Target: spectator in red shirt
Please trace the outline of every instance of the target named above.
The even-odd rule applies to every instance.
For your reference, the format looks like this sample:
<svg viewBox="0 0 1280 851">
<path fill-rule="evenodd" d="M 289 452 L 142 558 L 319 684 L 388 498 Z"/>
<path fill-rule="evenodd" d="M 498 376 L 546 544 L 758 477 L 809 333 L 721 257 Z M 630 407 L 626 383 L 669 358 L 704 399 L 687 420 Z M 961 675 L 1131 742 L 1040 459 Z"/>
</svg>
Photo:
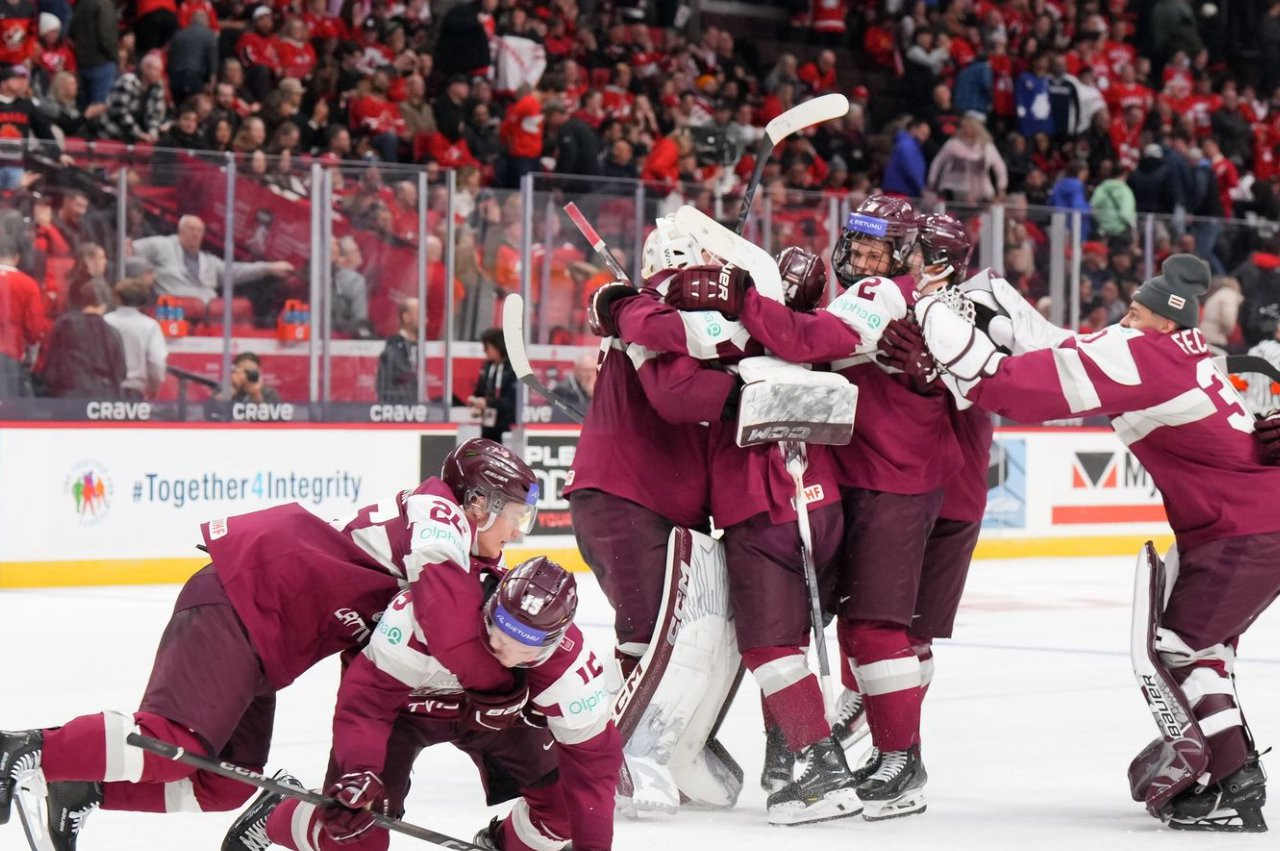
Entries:
<svg viewBox="0 0 1280 851">
<path fill-rule="evenodd" d="M 547 102 L 558 97 L 559 86 L 548 76 L 544 76 L 536 89 L 527 91 L 510 107 L 500 127 L 499 136 L 504 146 L 503 185 L 508 188 L 518 188 L 523 175 L 541 169 L 540 160 L 542 155 L 544 122 L 543 109 Z"/>
<path fill-rule="evenodd" d="M 1234 163 L 1224 156 L 1216 139 L 1211 138 L 1205 140 L 1202 145 L 1202 153 L 1208 159 L 1216 179 L 1220 195 L 1223 217 L 1228 218 L 1234 217 L 1234 200 L 1230 192 L 1239 185 L 1239 176 L 1238 171 Z"/>
<path fill-rule="evenodd" d="M 306 9 L 300 16 L 308 29 L 310 38 L 318 41 L 329 42 L 335 42 L 348 38 L 348 31 L 341 18 L 329 15 L 327 0 L 307 0 Z"/>
<path fill-rule="evenodd" d="M 308 38 L 307 27 L 300 18 L 293 17 L 287 20 L 279 36 L 275 42 L 275 50 L 279 65 L 281 77 L 291 77 L 301 81 L 309 78 L 317 63 L 316 53 Z"/>
<path fill-rule="evenodd" d="M 237 43 L 236 52 L 244 68 L 246 84 L 258 101 L 263 100 L 272 89 L 274 80 L 280 71 L 280 60 L 276 50 L 276 41 L 273 36 L 274 24 L 273 13 L 268 6 L 259 6 L 253 11 L 251 28 L 245 31 Z"/>
<path fill-rule="evenodd" d="M 0 399 L 32 395 L 25 362 L 28 350 L 42 341 L 49 327 L 39 286 L 35 280 L 17 268 L 20 249 L 7 232 L 0 239 Z"/>
<path fill-rule="evenodd" d="M 351 128 L 355 133 L 367 135 L 371 146 L 384 162 L 398 162 L 399 135 L 404 127 L 404 120 L 397 106 L 388 100 L 387 94 L 390 83 L 390 74 L 386 69 L 380 69 L 372 76 L 367 93 L 353 98 L 349 106 L 349 116 Z"/>
<path fill-rule="evenodd" d="M 28 62 L 38 53 L 38 35 L 37 20 L 39 11 L 35 0 L 0 0 L 0 64 L 14 65 Z"/>
<path fill-rule="evenodd" d="M 834 92 L 837 85 L 836 58 L 834 51 L 825 48 L 818 55 L 816 59 L 801 66 L 798 72 L 798 77 L 805 85 L 810 93 L 817 95 Z"/>
</svg>

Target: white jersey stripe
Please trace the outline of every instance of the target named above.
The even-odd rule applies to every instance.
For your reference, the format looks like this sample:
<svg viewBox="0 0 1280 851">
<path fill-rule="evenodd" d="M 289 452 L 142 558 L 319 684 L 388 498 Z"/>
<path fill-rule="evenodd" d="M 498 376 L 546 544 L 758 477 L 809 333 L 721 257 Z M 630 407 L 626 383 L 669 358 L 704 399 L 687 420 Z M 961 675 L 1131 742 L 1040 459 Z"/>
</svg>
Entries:
<svg viewBox="0 0 1280 851">
<path fill-rule="evenodd" d="M 1120 327 L 1110 328 L 1102 335 L 1089 339 L 1083 339 L 1077 344 L 1079 351 L 1099 368 L 1107 378 L 1119 384 L 1129 386 L 1137 386 L 1141 381 L 1137 365 L 1128 342 L 1136 336 L 1141 336 L 1141 332 Z"/>
<path fill-rule="evenodd" d="M 1125 413 L 1113 419 L 1112 425 L 1118 437 L 1128 446 L 1144 438 L 1161 426 L 1181 426 L 1213 416 L 1217 410 L 1212 399 L 1201 389 L 1193 388 L 1168 401 L 1146 409 Z"/>
<path fill-rule="evenodd" d="M 1054 363 L 1064 397 L 1068 403 L 1071 412 L 1077 413 L 1099 407 L 1101 402 L 1096 388 L 1086 372 L 1080 352 L 1073 348 L 1054 348 L 1052 352 Z"/>
<path fill-rule="evenodd" d="M 424 673 L 438 667 L 434 660 L 404 644 L 389 646 L 375 635 L 362 653 L 379 669 L 407 686 L 416 688 L 422 685 Z"/>
</svg>

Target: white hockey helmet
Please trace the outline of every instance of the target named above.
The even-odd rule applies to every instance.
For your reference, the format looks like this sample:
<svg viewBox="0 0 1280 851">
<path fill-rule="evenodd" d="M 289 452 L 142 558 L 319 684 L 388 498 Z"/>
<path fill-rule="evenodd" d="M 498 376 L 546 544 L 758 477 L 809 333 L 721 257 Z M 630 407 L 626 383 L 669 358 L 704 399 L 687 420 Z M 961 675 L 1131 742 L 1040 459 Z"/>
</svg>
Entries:
<svg viewBox="0 0 1280 851">
<path fill-rule="evenodd" d="M 646 279 L 660 271 L 673 268 L 678 269 L 698 264 L 703 254 L 690 233 L 682 231 L 677 225 L 673 213 L 658 218 L 655 222 L 656 227 L 645 240 L 642 258 L 642 276 Z"/>
</svg>

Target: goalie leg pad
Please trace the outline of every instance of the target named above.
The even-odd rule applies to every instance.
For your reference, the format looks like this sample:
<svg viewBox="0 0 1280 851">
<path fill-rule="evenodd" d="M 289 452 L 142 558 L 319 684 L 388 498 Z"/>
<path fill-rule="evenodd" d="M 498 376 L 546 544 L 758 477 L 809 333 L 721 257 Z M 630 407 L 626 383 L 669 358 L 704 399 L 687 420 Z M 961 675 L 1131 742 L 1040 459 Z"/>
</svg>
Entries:
<svg viewBox="0 0 1280 851">
<path fill-rule="evenodd" d="M 1145 800 L 1148 812 L 1159 819 L 1167 818 L 1169 805 L 1174 796 L 1198 782 L 1207 783 L 1208 745 L 1178 678 L 1173 674 L 1158 648 L 1165 583 L 1164 566 L 1149 541 L 1139 555 L 1136 568 L 1131 639 L 1131 656 L 1135 676 L 1163 740 L 1163 745 L 1158 752 L 1149 744 L 1131 764 L 1129 775 L 1132 794 Z"/>
<path fill-rule="evenodd" d="M 659 786 L 666 786 L 666 777 L 684 775 L 689 779 L 688 797 L 725 807 L 736 801 L 737 789 L 724 787 L 707 767 L 712 764 L 702 753 L 741 664 L 731 619 L 728 585 L 722 545 L 708 536 L 677 527 L 670 535 L 666 576 L 654 639 L 625 683 L 614 704 L 614 719 L 625 742 L 624 751 L 636 790 L 640 790 L 642 779 L 634 776 L 637 771 Z M 618 792 L 625 797 L 628 792 L 625 781 Z"/>
</svg>

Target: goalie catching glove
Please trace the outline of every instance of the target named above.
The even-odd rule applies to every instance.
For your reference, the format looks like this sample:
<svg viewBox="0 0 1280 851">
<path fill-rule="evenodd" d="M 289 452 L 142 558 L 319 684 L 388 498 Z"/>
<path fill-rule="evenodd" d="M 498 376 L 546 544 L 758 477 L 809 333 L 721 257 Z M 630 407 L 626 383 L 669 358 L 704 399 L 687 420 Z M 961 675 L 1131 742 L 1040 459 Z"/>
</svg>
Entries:
<svg viewBox="0 0 1280 851">
<path fill-rule="evenodd" d="M 987 335 L 968 322 L 938 297 L 930 295 L 920 299 L 915 306 L 915 315 L 929 350 L 937 364 L 944 372 L 943 381 L 959 401 L 967 401 L 967 392 L 982 379 L 995 374 L 1001 362 L 1006 356 Z"/>
</svg>

